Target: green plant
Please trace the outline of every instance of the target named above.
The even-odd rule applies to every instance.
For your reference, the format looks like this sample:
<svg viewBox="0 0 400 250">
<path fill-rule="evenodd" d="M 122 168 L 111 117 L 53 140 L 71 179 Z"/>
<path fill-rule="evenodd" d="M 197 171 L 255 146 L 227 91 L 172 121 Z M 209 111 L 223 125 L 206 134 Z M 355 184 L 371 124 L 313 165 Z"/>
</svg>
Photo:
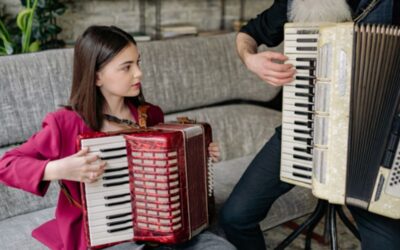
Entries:
<svg viewBox="0 0 400 250">
<path fill-rule="evenodd" d="M 64 41 L 57 39 L 57 35 L 63 30 L 56 24 L 56 18 L 64 13 L 66 9 L 66 6 L 58 0 L 21 0 L 21 3 L 24 7 L 18 14 L 16 18 L 11 18 L 7 16 L 0 16 L 0 55 L 7 55 L 19 53 L 35 52 L 35 51 L 62 47 L 65 45 Z"/>
<path fill-rule="evenodd" d="M 32 32 L 34 38 L 40 41 L 41 48 L 42 50 L 63 47 L 65 44 L 63 40 L 57 39 L 57 35 L 63 30 L 58 26 L 56 22 L 58 17 L 62 15 L 66 11 L 66 6 L 58 0 L 39 0 L 35 13 L 35 18 L 33 24 Z M 21 0 L 22 5 L 26 6 L 30 2 L 32 5 L 33 0 Z"/>
<path fill-rule="evenodd" d="M 2 44 L 0 42 L 0 55 L 8 55 L 17 53 L 21 53 L 34 52 L 39 50 L 40 41 L 36 40 L 32 41 L 32 27 L 34 19 L 35 11 L 37 6 L 38 0 L 33 0 L 33 2 L 29 1 L 27 2 L 26 7 L 19 12 L 16 19 L 16 23 L 19 29 L 18 35 L 14 35 L 8 30 L 13 30 L 12 27 L 8 29 L 3 21 L 0 18 L 0 40 Z"/>
</svg>

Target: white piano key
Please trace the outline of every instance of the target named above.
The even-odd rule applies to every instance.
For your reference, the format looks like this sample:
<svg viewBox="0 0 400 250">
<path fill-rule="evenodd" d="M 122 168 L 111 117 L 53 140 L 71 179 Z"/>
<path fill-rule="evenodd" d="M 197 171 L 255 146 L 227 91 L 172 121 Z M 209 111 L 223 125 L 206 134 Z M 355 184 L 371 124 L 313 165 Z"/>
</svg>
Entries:
<svg viewBox="0 0 400 250">
<path fill-rule="evenodd" d="M 131 210 L 131 203 L 125 203 L 120 205 L 113 207 L 115 206 L 109 207 L 104 206 L 106 205 L 101 205 L 93 207 L 90 207 L 88 210 L 89 216 L 92 213 L 106 213 L 112 211 L 114 210 L 112 209 L 121 209 L 130 208 Z"/>
<path fill-rule="evenodd" d="M 281 176 L 286 178 L 294 180 L 308 184 L 311 184 L 312 183 L 312 179 L 304 178 L 298 176 L 294 176 L 293 173 L 289 172 L 281 171 Z"/>
<path fill-rule="evenodd" d="M 299 165 L 312 166 L 312 161 L 308 161 L 294 158 L 293 155 L 284 153 L 282 153 L 282 160 L 283 160 L 299 164 Z"/>
<path fill-rule="evenodd" d="M 286 161 L 282 162 L 282 170 L 286 172 L 291 172 L 291 173 L 295 172 L 306 176 L 312 176 L 313 172 L 313 168 L 307 166 L 303 166 L 292 162 L 291 162 Z"/>
<path fill-rule="evenodd" d="M 299 88 L 294 85 L 296 84 L 290 84 L 292 85 L 288 85 L 284 86 L 284 95 L 286 92 L 291 93 L 300 93 L 309 94 L 314 92 L 312 90 L 311 93 L 309 88 Z"/>
<path fill-rule="evenodd" d="M 119 242 L 123 241 L 132 240 L 133 238 L 133 230 L 127 230 L 122 233 L 117 235 L 111 234 L 103 234 L 98 237 L 100 238 L 96 238 L 92 240 L 91 241 L 91 245 L 94 246 L 104 245 L 105 244 Z"/>
<path fill-rule="evenodd" d="M 81 142 L 81 146 L 84 147 L 96 147 L 107 148 L 114 147 L 115 143 L 119 144 L 117 143 L 125 142 L 123 135 L 117 135 L 115 136 L 111 136 L 94 138 L 82 139 Z"/>
<path fill-rule="evenodd" d="M 282 153 L 288 154 L 294 156 L 292 157 L 298 156 L 303 157 L 311 160 L 308 161 L 312 161 L 313 157 L 313 155 L 309 153 L 304 152 L 295 150 L 293 146 L 287 146 L 289 147 L 282 148 Z M 303 148 L 305 147 L 300 147 Z"/>
<path fill-rule="evenodd" d="M 305 95 L 297 94 L 300 92 L 296 92 L 284 91 L 283 93 L 283 97 L 286 99 L 294 99 L 298 101 L 310 102 L 310 100 L 313 100 L 313 96 L 311 95 L 307 95 L 310 93 L 301 93 Z M 313 104 L 312 102 L 311 104 Z"/>
<path fill-rule="evenodd" d="M 113 216 L 118 215 L 129 213 L 132 218 L 132 206 L 128 206 L 124 205 L 125 206 L 121 206 L 121 208 L 114 208 L 108 211 L 102 212 L 97 212 L 89 213 L 88 216 L 90 219 L 90 221 L 94 221 L 106 219 L 108 215 L 109 216 Z"/>
<path fill-rule="evenodd" d="M 130 193 L 128 191 L 128 195 L 115 198 L 111 199 L 105 199 L 104 197 L 100 199 L 93 199 L 93 197 L 88 197 L 87 202 L 87 207 L 90 207 L 101 206 L 114 203 L 123 202 L 128 200 L 131 201 Z M 125 194 L 127 193 L 119 193 L 121 194 Z M 104 196 L 108 196 L 108 193 L 107 195 Z M 125 189 L 124 192 L 126 192 Z M 102 195 L 104 195 L 103 192 Z"/>
<path fill-rule="evenodd" d="M 94 227 L 98 226 L 107 225 L 107 223 L 110 223 L 122 221 L 129 220 L 132 222 L 133 220 L 132 212 L 131 210 L 130 215 L 125 216 L 111 219 L 107 219 L 106 217 L 107 215 L 103 213 L 101 213 L 102 217 L 97 219 L 90 218 L 92 219 L 89 221 L 89 225 L 90 227 Z"/>
</svg>

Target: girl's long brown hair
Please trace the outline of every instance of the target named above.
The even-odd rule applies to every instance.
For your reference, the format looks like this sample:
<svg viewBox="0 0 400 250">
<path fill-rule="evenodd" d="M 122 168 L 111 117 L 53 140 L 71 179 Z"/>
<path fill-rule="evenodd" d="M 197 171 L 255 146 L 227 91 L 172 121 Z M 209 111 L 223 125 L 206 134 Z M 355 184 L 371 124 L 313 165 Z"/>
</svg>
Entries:
<svg viewBox="0 0 400 250">
<path fill-rule="evenodd" d="M 91 129 L 98 131 L 101 129 L 103 122 L 103 112 L 104 98 L 96 84 L 96 73 L 100 70 L 130 43 L 137 45 L 132 36 L 117 27 L 111 26 L 89 26 L 76 43 L 74 52 L 73 75 L 73 79 L 69 103 L 70 107 L 80 115 Z M 144 97 L 141 90 L 139 96 L 126 98 L 126 101 L 130 102 L 137 107 L 141 104 L 145 102 Z"/>
</svg>

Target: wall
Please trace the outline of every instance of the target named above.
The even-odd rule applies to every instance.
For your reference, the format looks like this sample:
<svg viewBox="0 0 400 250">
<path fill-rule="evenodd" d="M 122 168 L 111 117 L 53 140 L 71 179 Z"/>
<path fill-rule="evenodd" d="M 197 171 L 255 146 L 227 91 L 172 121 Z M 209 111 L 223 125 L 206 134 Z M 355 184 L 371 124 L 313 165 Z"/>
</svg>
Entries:
<svg viewBox="0 0 400 250">
<path fill-rule="evenodd" d="M 130 32 L 134 32 L 139 30 L 139 0 L 64 0 L 68 8 L 65 14 L 57 20 L 63 30 L 59 37 L 69 42 L 74 41 L 82 32 L 86 27 L 93 24 L 112 25 L 118 26 Z M 200 31 L 218 30 L 221 22 L 221 0 L 162 0 L 161 19 L 161 24 L 186 23 L 190 23 L 196 25 Z M 240 13 L 240 0 L 225 0 L 225 27 L 229 30 L 233 29 L 233 21 L 239 19 Z M 244 17 L 251 18 L 272 4 L 273 0 L 245 0 Z M 149 33 L 154 33 L 155 17 L 155 0 L 145 0 L 146 31 Z M 20 0 L 0 0 L 0 9 L 6 13 L 15 15 L 20 8 Z"/>
</svg>

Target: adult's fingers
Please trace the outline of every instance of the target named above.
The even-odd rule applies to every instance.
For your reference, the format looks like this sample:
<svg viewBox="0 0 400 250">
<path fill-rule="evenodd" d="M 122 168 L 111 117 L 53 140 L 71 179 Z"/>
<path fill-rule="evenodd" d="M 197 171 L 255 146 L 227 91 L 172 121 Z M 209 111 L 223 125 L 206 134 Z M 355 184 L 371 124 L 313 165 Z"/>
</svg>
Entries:
<svg viewBox="0 0 400 250">
<path fill-rule="evenodd" d="M 279 78 L 268 76 L 266 77 L 264 77 L 263 80 L 270 84 L 274 85 L 275 86 L 281 86 L 289 83 L 293 81 L 293 77 L 283 78 Z"/>
<path fill-rule="evenodd" d="M 288 60 L 288 57 L 283 54 L 279 52 L 270 51 L 267 51 L 259 53 L 264 56 L 270 60 L 273 60 L 284 61 Z"/>
<path fill-rule="evenodd" d="M 295 74 L 295 70 L 293 69 L 285 72 L 279 72 L 271 70 L 267 70 L 264 74 L 264 77 L 272 77 L 280 79 L 291 78 L 293 78 Z"/>
</svg>

